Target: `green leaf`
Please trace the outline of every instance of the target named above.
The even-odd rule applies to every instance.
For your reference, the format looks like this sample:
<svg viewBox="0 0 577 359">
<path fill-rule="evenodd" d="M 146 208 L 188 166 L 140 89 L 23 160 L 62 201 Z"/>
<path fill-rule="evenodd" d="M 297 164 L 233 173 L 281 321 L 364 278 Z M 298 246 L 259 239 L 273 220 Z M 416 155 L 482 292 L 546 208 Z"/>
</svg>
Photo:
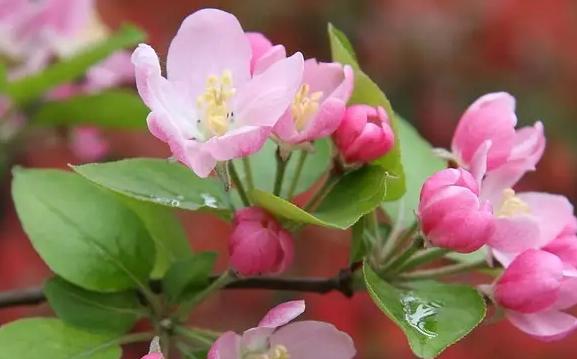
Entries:
<svg viewBox="0 0 577 359">
<path fill-rule="evenodd" d="M 134 46 L 145 39 L 145 34 L 137 28 L 132 26 L 123 26 L 120 30 L 99 44 L 70 58 L 58 62 L 48 67 L 41 72 L 32 75 L 6 85 L 6 91 L 13 101 L 21 105 L 28 103 L 40 97 L 50 89 L 62 84 L 74 81 L 79 78 L 92 66 L 103 60 L 118 50 Z"/>
<path fill-rule="evenodd" d="M 307 155 L 303 166 L 298 184 L 294 193 L 295 195 L 303 192 L 307 190 L 327 172 L 331 162 L 331 146 L 328 138 L 314 142 L 314 152 Z M 270 139 L 257 154 L 250 156 L 250 160 L 255 188 L 259 189 L 263 191 L 272 192 L 273 190 L 276 173 L 276 155 L 277 145 Z M 299 161 L 300 152 L 294 152 L 288 162 L 284 178 L 283 193 L 287 193 L 297 171 L 297 165 Z M 242 160 L 235 160 L 235 167 L 243 183 L 246 183 L 246 176 L 242 162 Z"/>
<path fill-rule="evenodd" d="M 251 191 L 251 197 L 256 204 L 276 215 L 283 218 L 301 223 L 305 223 L 341 229 L 348 228 L 358 221 L 363 215 L 369 212 L 379 205 L 387 189 L 387 172 L 380 166 L 367 166 L 348 174 L 341 178 L 321 203 L 313 215 L 295 205 L 270 193 L 257 190 Z"/>
<path fill-rule="evenodd" d="M 415 212 L 418 207 L 420 192 L 422 186 L 426 179 L 434 173 L 447 167 L 445 161 L 434 155 L 432 146 L 423 138 L 419 134 L 415 128 L 406 121 L 398 117 L 398 138 L 400 138 L 402 143 L 407 144 L 403 149 L 401 156 L 405 174 L 407 191 L 402 198 L 394 202 L 385 202 L 382 207 L 391 217 L 395 222 L 397 221 L 403 227 L 409 227 L 415 220 Z"/>
<path fill-rule="evenodd" d="M 165 206 L 190 210 L 208 210 L 216 212 L 224 216 L 230 215 L 228 200 L 221 184 L 215 180 L 209 178 L 203 179 L 198 177 L 189 169 L 178 163 L 173 163 L 166 160 L 139 158 L 106 163 L 81 165 L 71 167 L 78 173 L 92 182 L 118 193 L 143 201 L 154 203 Z"/>
<path fill-rule="evenodd" d="M 411 348 L 416 355 L 421 358 L 434 358 L 451 345 L 465 336 L 483 320 L 486 312 L 486 306 L 483 299 L 476 290 L 468 286 L 427 282 L 414 282 L 411 289 L 399 289 L 392 286 L 383 280 L 365 263 L 364 268 L 364 278 L 367 289 L 372 299 L 383 312 L 401 328 L 407 337 Z"/>
<path fill-rule="evenodd" d="M 129 330 L 143 313 L 139 309 L 140 305 L 135 291 L 126 291 L 115 293 L 101 293 L 89 291 L 74 285 L 57 276 L 46 282 L 44 292 L 52 308 L 59 318 L 71 325 L 89 330 L 106 333 L 123 334 Z"/>
<path fill-rule="evenodd" d="M 20 220 L 35 249 L 54 272 L 68 281 L 86 289 L 104 292 L 110 292 L 146 286 L 154 261 L 154 246 L 141 220 L 112 194 L 93 185 L 74 173 L 54 170 L 28 170 L 16 168 L 13 172 L 12 194 Z"/>
<path fill-rule="evenodd" d="M 362 217 L 352 226 L 352 239 L 350 255 L 349 264 L 355 263 L 361 261 L 367 253 L 367 244 L 365 239 L 366 221 L 367 223 L 366 217 Z"/>
<path fill-rule="evenodd" d="M 209 277 L 211 275 L 216 259 L 216 253 L 208 252 L 203 252 L 175 262 L 168 271 L 163 280 L 163 291 L 172 303 L 176 303 L 187 300 L 206 287 L 210 284 Z"/>
<path fill-rule="evenodd" d="M 405 193 L 405 181 L 403 167 L 401 160 L 401 147 L 399 138 L 397 135 L 399 126 L 393 110 L 388 99 L 375 82 L 374 82 L 361 70 L 351 44 L 344 33 L 337 29 L 332 24 L 328 24 L 328 31 L 331 47 L 332 57 L 334 61 L 349 65 L 354 69 L 355 79 L 354 89 L 349 104 L 365 104 L 373 106 L 382 106 L 386 111 L 391 122 L 392 127 L 395 134 L 395 144 L 392 150 L 384 156 L 374 162 L 374 164 L 380 165 L 388 171 L 391 177 L 388 190 L 383 200 L 390 201 L 398 199 Z"/>
<path fill-rule="evenodd" d="M 156 258 L 155 265 L 151 274 L 151 278 L 157 279 L 162 277 L 166 272 L 172 263 L 180 258 L 184 258 L 192 254 L 192 250 L 184 229 L 180 221 L 172 209 L 151 203 L 139 201 L 127 196 L 122 196 L 123 202 L 139 216 L 154 241 L 156 250 Z"/>
<path fill-rule="evenodd" d="M 109 335 L 91 333 L 68 325 L 57 319 L 49 318 L 30 318 L 16 321 L 0 327 L 0 344 L 1 352 L 0 357 L 4 359 L 37 359 L 41 358 L 52 359 L 120 359 L 122 352 L 120 346 L 113 341 L 113 337 Z"/>
<path fill-rule="evenodd" d="M 119 128 L 144 128 L 146 125 L 146 118 L 149 111 L 140 98 L 133 90 L 127 90 L 113 89 L 96 94 L 75 96 L 65 100 L 46 102 L 33 114 L 32 121 L 35 124 L 50 126 L 62 125 L 71 126 L 88 124 L 102 127 Z"/>
</svg>

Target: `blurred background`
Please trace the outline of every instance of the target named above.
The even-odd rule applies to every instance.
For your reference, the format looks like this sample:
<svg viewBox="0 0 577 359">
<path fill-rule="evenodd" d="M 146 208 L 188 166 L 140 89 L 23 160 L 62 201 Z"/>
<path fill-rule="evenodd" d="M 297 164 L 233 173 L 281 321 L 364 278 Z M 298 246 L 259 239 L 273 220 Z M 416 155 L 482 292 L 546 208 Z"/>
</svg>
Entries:
<svg viewBox="0 0 577 359">
<path fill-rule="evenodd" d="M 384 90 L 396 111 L 412 122 L 436 146 L 448 146 L 457 121 L 469 103 L 486 92 L 504 90 L 516 96 L 520 123 L 525 125 L 540 120 L 546 124 L 547 148 L 537 172 L 526 177 L 520 188 L 560 193 L 576 202 L 577 194 L 577 1 L 573 0 L 330 0 L 204 1 L 182 0 L 147 1 L 137 0 L 97 0 L 98 8 L 104 22 L 113 29 L 127 21 L 137 24 L 149 33 L 151 43 L 163 58 L 168 45 L 183 18 L 198 8 L 215 7 L 230 11 L 238 17 L 246 30 L 264 32 L 275 43 L 283 43 L 290 52 L 301 51 L 308 57 L 330 60 L 325 24 L 332 22 L 349 36 L 357 50 L 362 67 Z M 413 358 L 402 333 L 373 305 L 365 294 L 357 294 L 352 300 L 335 293 L 330 295 L 305 295 L 308 306 L 306 317 L 331 322 L 354 337 L 360 359 Z M 441 359 L 522 358 L 574 358 L 577 334 L 557 343 L 540 343 L 516 330 L 506 322 L 485 324 L 441 355 Z M 0 290 L 39 285 L 50 273 L 32 249 L 17 220 L 9 195 L 9 178 L 4 178 L 2 184 L 0 231 Z M 204 304 L 191 320 L 195 323 L 217 330 L 240 330 L 253 326 L 272 304 L 297 297 L 291 293 L 274 293 L 254 290 L 223 294 Z M 308 227 L 297 241 L 297 258 L 292 275 L 332 275 L 347 264 L 348 234 Z M 48 134 L 27 145 L 17 161 L 27 167 L 65 167 L 67 163 L 82 162 L 59 137 Z M 169 157 L 168 149 L 147 133 L 108 131 L 103 134 L 110 147 L 109 158 L 144 156 Z M 226 239 L 230 229 L 226 223 L 205 215 L 182 214 L 194 249 L 226 252 Z M 41 306 L 0 310 L 0 324 L 24 316 L 49 314 L 49 307 Z M 125 359 L 138 358 L 144 349 L 135 347 L 125 353 Z M 226 256 L 221 256 L 219 267 L 226 267 Z"/>
</svg>

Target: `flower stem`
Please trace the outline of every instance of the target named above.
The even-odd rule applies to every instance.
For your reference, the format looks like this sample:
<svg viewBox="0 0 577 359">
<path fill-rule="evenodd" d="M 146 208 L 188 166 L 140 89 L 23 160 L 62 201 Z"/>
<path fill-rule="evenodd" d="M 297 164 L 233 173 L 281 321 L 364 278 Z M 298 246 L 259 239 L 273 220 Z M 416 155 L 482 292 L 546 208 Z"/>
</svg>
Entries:
<svg viewBox="0 0 577 359">
<path fill-rule="evenodd" d="M 101 351 L 113 346 L 117 345 L 121 345 L 142 342 L 150 341 L 154 338 L 155 334 L 154 332 L 139 332 L 125 335 L 121 337 L 113 339 L 102 344 L 86 352 L 83 352 L 82 355 L 87 358 Z"/>
<path fill-rule="evenodd" d="M 408 248 L 395 258 L 394 258 L 383 268 L 382 272 L 385 273 L 388 271 L 394 271 L 402 265 L 418 251 L 423 245 L 423 241 L 422 237 L 418 236 L 419 237 L 414 238 L 411 244 Z"/>
<path fill-rule="evenodd" d="M 182 326 L 176 326 L 174 329 L 175 333 L 192 340 L 193 342 L 210 347 L 213 343 L 213 340 L 209 337 L 203 332 L 198 331 L 194 329 Z"/>
<path fill-rule="evenodd" d="M 229 172 L 231 179 L 235 186 L 244 205 L 248 207 L 249 205 L 250 207 L 250 202 L 246 192 L 242 183 L 235 168 L 233 161 L 229 161 L 229 167 L 228 165 Z"/>
<path fill-rule="evenodd" d="M 290 155 L 285 159 L 282 158 L 280 151 L 280 146 L 276 152 L 276 160 L 277 164 L 276 171 L 276 175 L 274 185 L 273 194 L 276 196 L 280 196 L 281 191 L 285 173 L 288 162 Z"/>
<path fill-rule="evenodd" d="M 440 248 L 430 248 L 417 253 L 394 270 L 395 273 L 400 273 L 417 267 L 423 264 L 425 264 L 442 257 L 450 251 Z"/>
<path fill-rule="evenodd" d="M 300 179 L 301 174 L 304 166 L 304 164 L 308 155 L 308 151 L 301 150 L 299 154 L 299 156 L 295 173 L 288 191 L 287 198 L 290 200 L 293 196 L 295 192 Z"/>
<path fill-rule="evenodd" d="M 250 191 L 254 189 L 254 184 L 250 159 L 249 157 L 243 157 L 242 160 L 244 170 L 248 189 Z"/>
<path fill-rule="evenodd" d="M 205 289 L 192 298 L 191 300 L 183 304 L 180 308 L 178 312 L 178 316 L 182 318 L 187 316 L 191 309 L 195 307 L 214 292 L 224 287 L 234 280 L 235 276 L 231 270 L 228 270 L 224 272 L 217 278 Z"/>
<path fill-rule="evenodd" d="M 399 280 L 418 280 L 429 279 L 471 271 L 471 270 L 483 268 L 487 266 L 487 264 L 484 260 L 476 262 L 468 263 L 462 263 L 454 265 L 446 266 L 438 268 L 416 271 L 400 275 L 396 278 Z"/>
<path fill-rule="evenodd" d="M 317 191 L 309 201 L 305 204 L 304 209 L 307 211 L 311 211 L 320 202 L 321 202 L 328 193 L 339 180 L 340 180 L 341 176 L 332 176 L 326 180 L 322 187 Z"/>
</svg>

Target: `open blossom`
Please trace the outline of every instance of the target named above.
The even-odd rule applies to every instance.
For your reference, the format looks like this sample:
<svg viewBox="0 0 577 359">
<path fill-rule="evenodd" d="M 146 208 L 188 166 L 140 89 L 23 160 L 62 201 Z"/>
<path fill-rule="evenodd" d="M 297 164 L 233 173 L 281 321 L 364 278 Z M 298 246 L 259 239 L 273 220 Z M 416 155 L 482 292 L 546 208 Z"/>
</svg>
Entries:
<svg viewBox="0 0 577 359">
<path fill-rule="evenodd" d="M 351 338 L 345 333 L 340 331 L 330 324 L 316 321 L 304 321 L 289 323 L 305 311 L 305 301 L 292 301 L 280 305 L 270 310 L 256 328 L 250 329 L 239 335 L 231 331 L 225 333 L 212 345 L 207 359 L 317 359 L 322 358 L 339 359 L 352 359 L 356 352 Z"/>
<path fill-rule="evenodd" d="M 445 169 L 428 178 L 422 188 L 420 198 L 418 213 L 421 223 L 421 228 L 427 239 L 432 245 L 465 253 L 475 251 L 485 244 L 493 232 L 493 218 L 490 204 L 480 200 L 478 186 L 472 175 L 464 169 Z"/>
<path fill-rule="evenodd" d="M 270 40 L 260 33 L 254 32 L 247 32 L 246 35 L 250 43 L 252 54 L 250 67 L 252 75 L 260 73 L 265 70 L 271 65 L 277 61 L 286 57 L 286 50 L 283 45 L 273 45 Z"/>
<path fill-rule="evenodd" d="M 167 78 L 162 77 L 158 56 L 150 46 L 142 44 L 136 49 L 132 57 L 135 66 L 137 84 L 140 95 L 151 111 L 147 119 L 149 128 L 152 134 L 169 145 L 174 157 L 190 168 L 201 177 L 206 177 L 215 168 L 217 161 L 225 161 L 249 155 L 259 150 L 265 142 L 273 127 L 292 101 L 302 78 L 303 60 L 301 53 L 277 61 L 262 72 L 253 76 L 250 72 L 252 53 L 249 41 L 238 21 L 233 15 L 216 9 L 204 9 L 194 13 L 185 19 L 170 46 L 167 58 Z"/>
<path fill-rule="evenodd" d="M 284 271 L 292 262 L 293 256 L 293 240 L 291 236 L 272 216 L 262 209 L 254 207 L 239 209 L 235 214 L 234 221 L 234 228 L 229 241 L 231 266 L 242 275 L 246 276 L 270 273 L 276 273 Z"/>
<path fill-rule="evenodd" d="M 290 145 L 303 143 L 331 135 L 339 127 L 346 108 L 346 104 L 352 93 L 354 76 L 351 66 L 334 63 L 325 63 L 319 62 L 314 59 L 305 60 L 303 79 L 290 107 L 277 123 L 274 129 L 275 135 L 283 142 Z"/>
<path fill-rule="evenodd" d="M 394 134 L 389 119 L 385 110 L 381 107 L 374 107 L 366 105 L 352 105 L 346 109 L 343 119 L 339 127 L 333 134 L 333 139 L 336 145 L 346 162 L 352 163 L 356 162 L 361 163 L 373 161 L 382 156 L 392 149 L 394 142 Z"/>
</svg>

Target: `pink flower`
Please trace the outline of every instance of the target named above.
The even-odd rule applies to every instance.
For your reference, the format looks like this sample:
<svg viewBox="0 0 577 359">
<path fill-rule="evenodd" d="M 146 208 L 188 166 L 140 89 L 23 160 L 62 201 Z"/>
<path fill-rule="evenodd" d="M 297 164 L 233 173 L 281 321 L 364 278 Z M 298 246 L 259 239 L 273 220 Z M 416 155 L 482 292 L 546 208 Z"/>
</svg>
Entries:
<svg viewBox="0 0 577 359">
<path fill-rule="evenodd" d="M 421 190 L 418 214 L 421 221 L 421 229 L 432 245 L 465 253 L 475 251 L 485 244 L 490 237 L 493 230 L 493 221 L 491 207 L 487 202 L 482 202 L 479 198 L 478 186 L 470 173 L 463 169 L 445 169 L 437 173 L 427 179 Z"/>
<path fill-rule="evenodd" d="M 164 359 L 162 353 L 150 353 L 141 358 L 142 359 Z"/>
<path fill-rule="evenodd" d="M 317 359 L 321 358 L 340 359 L 352 359 L 356 353 L 352 339 L 345 333 L 340 331 L 330 324 L 316 321 L 289 322 L 304 312 L 305 308 L 305 301 L 292 301 L 280 305 L 272 309 L 259 324 L 256 328 L 250 329 L 239 335 L 231 331 L 224 333 L 213 345 L 208 354 L 208 359 L 239 359 L 246 358 L 287 359 L 291 358 L 300 359 Z"/>
<path fill-rule="evenodd" d="M 385 111 L 382 107 L 373 107 L 366 105 L 354 105 L 347 108 L 345 112 L 344 117 L 339 127 L 333 134 L 333 139 L 345 161 L 350 163 L 357 162 L 370 162 L 386 154 L 394 146 L 394 134 L 390 125 L 389 119 Z"/>
<path fill-rule="evenodd" d="M 286 51 L 283 45 L 273 45 L 270 40 L 266 38 L 263 34 L 254 32 L 247 32 L 246 35 L 250 43 L 252 52 L 250 69 L 252 74 L 257 74 L 262 72 L 274 63 L 286 57 Z"/>
<path fill-rule="evenodd" d="M 300 53 L 274 63 L 261 73 L 252 76 L 250 72 L 252 54 L 250 44 L 237 19 L 231 14 L 215 9 L 206 9 L 195 12 L 185 19 L 170 46 L 167 59 L 167 78 L 162 77 L 158 56 L 150 46 L 142 44 L 136 49 L 132 57 L 136 70 L 136 79 L 139 93 L 151 112 L 147 120 L 152 134 L 169 145 L 174 156 L 201 177 L 207 177 L 219 161 L 225 161 L 249 155 L 261 149 L 273 127 L 288 107 L 296 92 L 302 78 L 303 60 Z"/>
<path fill-rule="evenodd" d="M 245 276 L 282 272 L 292 263 L 293 255 L 293 241 L 291 235 L 269 214 L 260 208 L 251 207 L 241 209 L 236 212 L 233 224 L 234 228 L 229 240 L 230 258 L 232 267 L 241 274 Z"/>
<path fill-rule="evenodd" d="M 131 54 L 126 51 L 118 51 L 90 69 L 86 74 L 86 78 L 83 90 L 89 93 L 96 92 L 120 85 L 134 82 L 134 67 L 131 61 Z"/>
<path fill-rule="evenodd" d="M 339 126 L 346 109 L 346 104 L 351 95 L 353 87 L 353 72 L 350 66 L 336 63 L 321 63 L 309 58 L 305 63 L 304 68 L 303 80 L 290 108 L 281 118 L 274 128 L 275 135 L 283 142 L 287 144 L 299 144 L 331 135 Z"/>
<path fill-rule="evenodd" d="M 102 159 L 109 153 L 109 144 L 107 140 L 103 138 L 102 134 L 98 128 L 86 126 L 73 128 L 70 141 L 70 147 L 76 157 L 84 162 L 94 162 Z"/>
</svg>

